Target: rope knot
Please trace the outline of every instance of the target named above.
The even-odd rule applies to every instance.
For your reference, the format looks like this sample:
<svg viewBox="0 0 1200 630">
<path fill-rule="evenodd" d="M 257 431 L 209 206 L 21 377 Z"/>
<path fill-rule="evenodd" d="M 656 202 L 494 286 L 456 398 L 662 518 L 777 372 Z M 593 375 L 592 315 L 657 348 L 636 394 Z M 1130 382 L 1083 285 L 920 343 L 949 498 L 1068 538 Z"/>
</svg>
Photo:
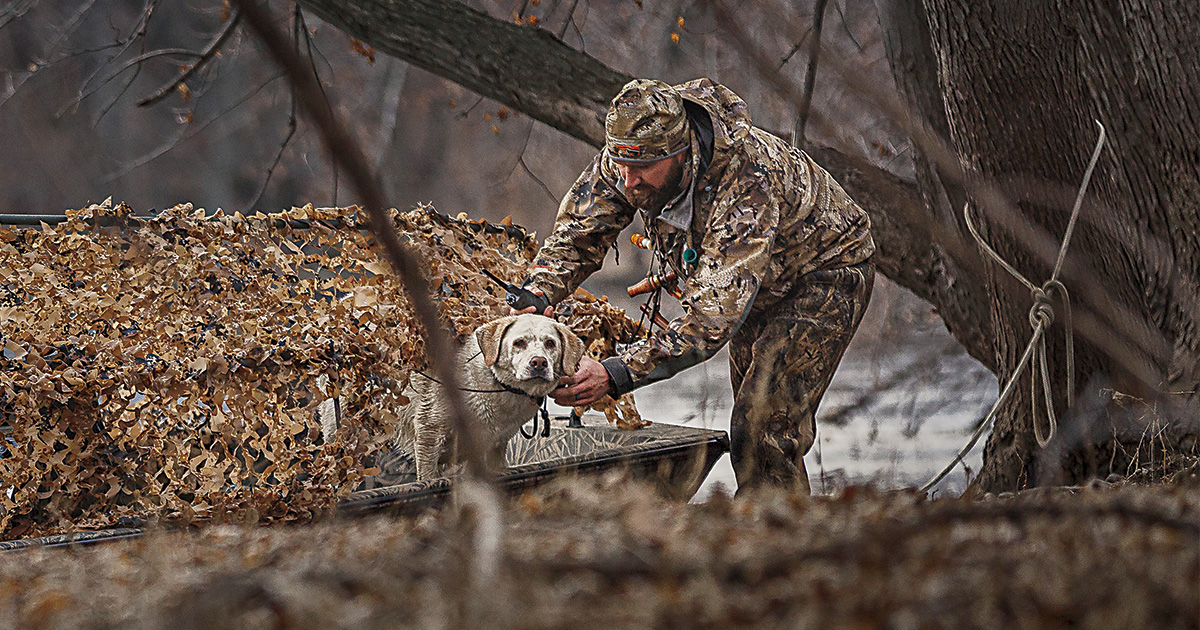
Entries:
<svg viewBox="0 0 1200 630">
<path fill-rule="evenodd" d="M 1054 312 L 1050 298 L 1050 292 L 1046 290 L 1045 285 L 1040 289 L 1034 289 L 1032 292 L 1034 303 L 1030 310 L 1029 317 L 1030 324 L 1035 329 L 1039 327 L 1048 329 L 1054 320 Z"/>
</svg>

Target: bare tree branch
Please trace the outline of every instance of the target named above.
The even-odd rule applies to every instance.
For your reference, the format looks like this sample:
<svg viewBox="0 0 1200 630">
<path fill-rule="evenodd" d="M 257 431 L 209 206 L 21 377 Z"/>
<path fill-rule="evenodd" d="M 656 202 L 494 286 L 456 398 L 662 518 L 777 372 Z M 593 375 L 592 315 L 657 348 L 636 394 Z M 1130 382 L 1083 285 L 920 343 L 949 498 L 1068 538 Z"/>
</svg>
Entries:
<svg viewBox="0 0 1200 630">
<path fill-rule="evenodd" d="M 459 84 L 592 144 L 603 137 L 603 108 L 630 77 L 606 67 L 584 53 L 568 47 L 547 30 L 498 20 L 458 2 L 439 0 L 408 0 L 399 3 L 386 0 L 363 0 L 349 3 L 336 0 L 297 0 L 300 5 L 336 27 L 354 35 L 383 53 L 392 55 Z"/>
<path fill-rule="evenodd" d="M 811 27 L 806 29 L 799 40 L 780 61 L 778 67 L 780 69 L 787 64 L 804 45 L 812 31 Z"/>
<path fill-rule="evenodd" d="M 0 109 L 21 89 L 25 82 L 41 71 L 54 65 L 73 58 L 122 46 L 122 42 L 116 42 L 111 44 L 75 51 L 65 54 L 58 58 L 48 61 L 39 60 L 32 63 L 33 70 L 24 72 L 19 81 L 13 82 L 13 72 L 6 75 L 6 84 L 3 90 L 3 95 L 0 99 Z"/>
<path fill-rule="evenodd" d="M 181 128 L 179 133 L 172 139 L 164 143 L 158 148 L 119 169 L 100 178 L 100 182 L 105 183 L 115 180 L 145 165 L 177 147 L 188 140 L 203 132 L 207 127 L 248 102 L 261 91 L 277 79 L 281 78 L 284 74 L 280 73 L 270 77 L 229 106 L 222 110 L 188 133 L 186 132 L 191 126 Z"/>
<path fill-rule="evenodd" d="M 849 27 L 846 21 L 846 17 L 843 8 L 841 4 L 835 1 L 834 5 L 838 12 L 840 22 L 848 37 L 855 46 L 858 52 L 862 53 L 864 49 L 863 47 Z"/>
<path fill-rule="evenodd" d="M 135 26 L 128 37 L 117 42 L 120 49 L 92 72 L 81 84 L 76 97 L 70 104 L 59 111 L 56 116 L 62 117 L 70 109 L 86 98 L 85 91 L 88 87 L 108 64 L 124 55 L 133 43 L 143 38 L 155 7 L 156 0 L 146 0 L 139 18 Z"/>
<path fill-rule="evenodd" d="M 279 148 L 271 165 L 267 171 L 262 184 L 258 192 L 253 200 L 249 205 L 250 208 L 255 208 L 261 200 L 286 149 L 298 129 L 296 111 L 297 109 L 295 96 L 293 93 L 291 108 L 287 126 L 287 132 L 280 144 Z"/>
<path fill-rule="evenodd" d="M 10 23 L 20 18 L 37 4 L 37 0 L 18 0 L 2 12 L 0 12 L 0 29 L 2 29 Z"/>
<path fill-rule="evenodd" d="M 299 42 L 301 37 L 305 43 L 305 49 L 307 56 L 309 68 L 327 108 L 332 108 L 323 82 L 321 81 L 319 71 L 316 64 L 316 57 L 319 55 L 326 66 L 330 66 L 328 61 L 315 44 L 307 27 L 303 11 L 300 5 L 293 3 L 293 16 L 297 58 L 303 59 L 300 53 Z M 331 204 L 337 206 L 340 178 L 340 166 L 337 160 L 332 160 L 331 164 L 332 178 L 332 194 Z"/>
<path fill-rule="evenodd" d="M 235 31 L 241 20 L 241 14 L 237 13 L 230 19 L 222 30 L 206 49 L 200 54 L 196 62 L 185 70 L 173 81 L 161 87 L 153 94 L 136 103 L 138 107 L 145 107 L 153 105 L 161 101 L 177 89 L 179 85 L 183 84 L 204 65 L 214 58 L 225 42 Z"/>
<path fill-rule="evenodd" d="M 573 0 L 563 24 L 557 36 L 560 40 L 564 37 L 568 27 L 574 23 L 573 16 L 578 4 L 579 0 Z"/>
<path fill-rule="evenodd" d="M 543 190 L 552 203 L 557 203 L 558 199 L 554 194 L 538 176 L 534 174 L 525 161 L 523 154 L 517 159 L 520 165 L 529 177 L 533 179 Z"/>
<path fill-rule="evenodd" d="M 64 24 L 46 50 L 51 51 L 55 50 L 60 44 L 64 40 L 74 33 L 82 22 L 82 18 L 88 13 L 95 4 L 96 0 L 87 0 L 79 8 Z"/>
<path fill-rule="evenodd" d="M 247 22 L 291 81 L 302 105 L 316 124 L 333 159 L 342 164 L 363 199 L 372 230 L 402 281 L 424 333 L 427 357 L 442 383 L 450 406 L 453 424 L 470 476 L 482 480 L 487 474 L 474 424 L 468 421 L 470 416 L 461 395 L 458 376 L 453 368 L 448 336 L 440 324 L 437 312 L 429 296 L 430 291 L 419 262 L 401 243 L 386 210 L 386 201 L 361 149 L 343 125 L 338 121 L 313 73 L 306 71 L 301 60 L 288 46 L 286 40 L 271 23 L 269 15 L 252 0 L 236 0 Z"/>
<path fill-rule="evenodd" d="M 805 129 L 810 108 L 821 47 L 822 31 L 825 11 L 829 0 L 816 0 L 813 16 L 813 41 L 808 65 L 806 71 L 803 95 L 799 107 L 798 116 L 793 137 L 793 145 L 803 149 L 805 144 Z"/>
<path fill-rule="evenodd" d="M 127 92 L 137 78 L 141 74 L 142 66 L 139 60 L 132 75 L 127 78 L 123 87 L 114 94 L 107 104 L 100 111 L 94 119 L 92 126 L 94 130 L 97 127 L 106 115 Z M 147 55 L 146 50 L 147 42 L 145 38 L 140 38 L 142 55 Z"/>
</svg>

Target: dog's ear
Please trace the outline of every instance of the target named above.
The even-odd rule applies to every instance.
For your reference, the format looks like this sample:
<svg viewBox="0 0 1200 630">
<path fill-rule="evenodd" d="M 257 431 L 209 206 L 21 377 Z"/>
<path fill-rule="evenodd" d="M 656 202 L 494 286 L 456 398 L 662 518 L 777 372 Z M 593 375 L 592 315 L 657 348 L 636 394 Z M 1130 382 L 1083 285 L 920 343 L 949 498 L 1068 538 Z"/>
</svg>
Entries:
<svg viewBox="0 0 1200 630">
<path fill-rule="evenodd" d="M 485 365 L 489 367 L 495 364 L 500 354 L 501 344 L 504 334 L 512 323 L 516 320 L 517 316 L 505 316 L 486 323 L 477 328 L 475 333 L 478 344 L 483 354 Z"/>
<path fill-rule="evenodd" d="M 579 362 L 585 352 L 584 343 L 568 326 L 558 322 L 554 322 L 562 343 L 560 373 L 566 376 L 572 376 L 577 372 Z"/>
</svg>

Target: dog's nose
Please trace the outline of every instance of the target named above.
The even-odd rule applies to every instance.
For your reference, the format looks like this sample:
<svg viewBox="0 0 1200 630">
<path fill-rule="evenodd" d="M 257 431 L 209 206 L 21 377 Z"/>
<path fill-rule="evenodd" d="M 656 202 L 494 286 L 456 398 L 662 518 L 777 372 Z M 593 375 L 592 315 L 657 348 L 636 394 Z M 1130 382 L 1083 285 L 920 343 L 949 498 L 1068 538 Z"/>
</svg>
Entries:
<svg viewBox="0 0 1200 630">
<path fill-rule="evenodd" d="M 532 369 L 539 371 L 543 371 L 547 369 L 549 364 L 547 359 L 540 356 L 536 356 L 531 358 L 529 364 Z"/>
</svg>

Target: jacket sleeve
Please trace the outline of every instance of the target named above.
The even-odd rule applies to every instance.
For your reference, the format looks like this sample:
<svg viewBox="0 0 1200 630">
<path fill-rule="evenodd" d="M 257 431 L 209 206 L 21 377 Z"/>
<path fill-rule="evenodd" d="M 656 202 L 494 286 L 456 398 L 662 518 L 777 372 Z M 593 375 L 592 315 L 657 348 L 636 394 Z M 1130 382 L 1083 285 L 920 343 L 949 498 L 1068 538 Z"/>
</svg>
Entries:
<svg viewBox="0 0 1200 630">
<path fill-rule="evenodd" d="M 589 276 L 602 266 L 605 255 L 623 229 L 631 223 L 635 211 L 617 191 L 603 171 L 604 156 L 602 152 L 581 175 L 561 202 L 552 232 L 546 239 L 535 257 L 533 267 L 525 283 L 527 287 L 542 291 L 553 305 L 566 298 Z"/>
<path fill-rule="evenodd" d="M 648 339 L 630 346 L 621 354 L 601 362 L 609 373 L 615 393 L 620 394 L 653 382 L 665 379 L 714 355 L 733 335 L 746 319 L 766 272 L 779 218 L 778 202 L 772 198 L 766 178 L 748 172 L 715 200 L 694 272 L 684 282 L 682 303 L 684 315 L 672 321 L 667 329 L 660 329 Z"/>
</svg>

